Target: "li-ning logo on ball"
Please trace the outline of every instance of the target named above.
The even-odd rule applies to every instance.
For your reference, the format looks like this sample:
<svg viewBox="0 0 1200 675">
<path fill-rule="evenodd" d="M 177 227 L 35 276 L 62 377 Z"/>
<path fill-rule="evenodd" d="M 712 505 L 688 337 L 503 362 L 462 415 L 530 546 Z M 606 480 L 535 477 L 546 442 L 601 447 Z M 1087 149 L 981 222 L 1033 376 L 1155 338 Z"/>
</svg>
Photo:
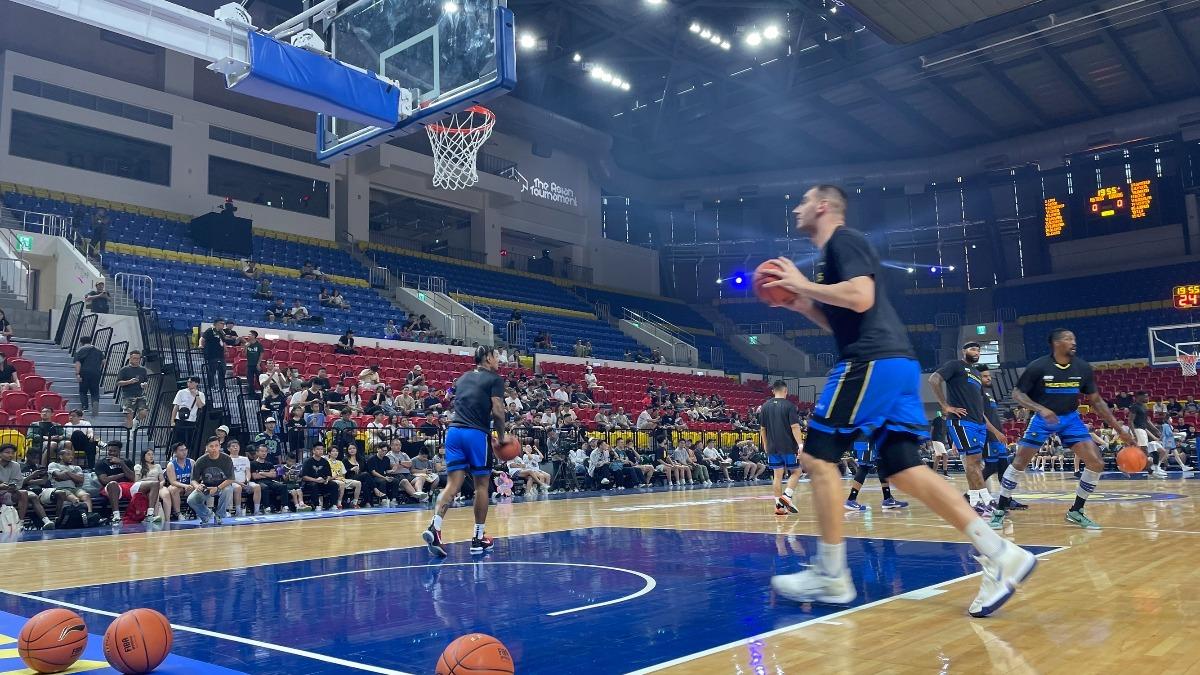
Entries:
<svg viewBox="0 0 1200 675">
<path fill-rule="evenodd" d="M 86 632 L 86 627 L 77 623 L 63 628 L 58 639 L 61 642 L 69 635 L 74 632 Z"/>
</svg>

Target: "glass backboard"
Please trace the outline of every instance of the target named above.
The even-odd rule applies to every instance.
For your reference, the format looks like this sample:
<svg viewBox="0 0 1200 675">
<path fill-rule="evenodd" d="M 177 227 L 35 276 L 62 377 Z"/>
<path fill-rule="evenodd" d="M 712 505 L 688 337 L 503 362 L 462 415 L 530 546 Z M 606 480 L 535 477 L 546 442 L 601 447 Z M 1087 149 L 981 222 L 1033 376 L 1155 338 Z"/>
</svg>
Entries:
<svg viewBox="0 0 1200 675">
<path fill-rule="evenodd" d="M 421 122 L 433 122 L 449 114 L 511 91 L 516 86 L 514 18 L 503 0 L 359 0 L 339 11 L 331 26 L 331 51 L 337 60 L 367 71 L 377 73 L 412 92 L 413 114 L 393 128 L 368 127 L 326 115 L 318 115 L 318 157 L 322 160 L 351 155 L 403 135 L 422 129 Z"/>
</svg>

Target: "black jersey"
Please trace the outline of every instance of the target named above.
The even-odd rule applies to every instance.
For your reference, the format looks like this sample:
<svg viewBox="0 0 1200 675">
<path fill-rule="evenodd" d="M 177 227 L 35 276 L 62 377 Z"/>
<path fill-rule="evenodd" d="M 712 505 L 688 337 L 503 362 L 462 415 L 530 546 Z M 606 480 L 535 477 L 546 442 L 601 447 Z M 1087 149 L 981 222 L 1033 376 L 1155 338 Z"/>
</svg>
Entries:
<svg viewBox="0 0 1200 675">
<path fill-rule="evenodd" d="M 1134 429 L 1141 429 L 1143 430 L 1152 429 L 1153 427 L 1149 420 L 1149 414 L 1144 404 L 1140 402 L 1135 401 L 1129 408 L 1131 427 Z"/>
<path fill-rule="evenodd" d="M 859 313 L 847 308 L 818 303 L 828 320 L 837 344 L 841 360 L 867 361 L 893 357 L 916 358 L 905 328 L 887 296 L 880 261 L 865 236 L 861 233 L 843 226 L 836 229 L 824 248 L 816 271 L 815 282 L 825 285 L 832 285 L 861 276 L 872 276 L 875 286 L 875 303 L 865 312 Z"/>
<path fill-rule="evenodd" d="M 983 393 L 986 419 L 998 430 L 1003 430 L 1003 425 L 999 411 L 999 407 L 990 391 L 985 390 Z"/>
<path fill-rule="evenodd" d="M 1077 411 L 1079 395 L 1093 395 L 1097 390 L 1091 365 L 1082 359 L 1075 357 L 1065 366 L 1056 362 L 1053 357 L 1048 355 L 1037 359 L 1029 364 L 1018 381 L 1016 388 L 1023 392 L 1036 403 L 1049 409 L 1058 416 Z"/>
<path fill-rule="evenodd" d="M 981 378 L 973 366 L 960 359 L 947 362 L 936 371 L 942 378 L 946 385 L 947 400 L 950 406 L 965 409 L 967 414 L 964 420 L 980 424 L 984 424 L 985 414 Z"/>
<path fill-rule="evenodd" d="M 763 404 L 759 412 L 759 421 L 766 439 L 767 446 L 766 450 L 769 454 L 782 456 L 797 453 L 798 447 L 792 429 L 793 424 L 799 424 L 799 414 L 797 408 L 790 400 L 772 397 Z"/>
<path fill-rule="evenodd" d="M 453 415 L 450 426 L 477 429 L 486 433 L 491 430 L 493 398 L 504 399 L 504 380 L 494 372 L 480 368 L 462 374 L 454 383 Z"/>
</svg>

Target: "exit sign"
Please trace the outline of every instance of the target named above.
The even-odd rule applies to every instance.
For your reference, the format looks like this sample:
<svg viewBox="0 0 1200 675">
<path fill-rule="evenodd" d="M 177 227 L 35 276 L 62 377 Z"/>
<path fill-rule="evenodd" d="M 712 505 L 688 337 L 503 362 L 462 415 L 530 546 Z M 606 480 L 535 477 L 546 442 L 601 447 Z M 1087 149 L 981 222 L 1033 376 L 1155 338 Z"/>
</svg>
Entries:
<svg viewBox="0 0 1200 675">
<path fill-rule="evenodd" d="M 418 299 L 423 302 L 427 300 L 427 297 L 425 292 L 423 292 L 419 291 L 417 295 Z"/>
<path fill-rule="evenodd" d="M 756 335 L 749 335 L 747 338 L 750 345 L 755 345 L 759 344 L 759 337 Z"/>
<path fill-rule="evenodd" d="M 985 325 L 977 325 L 976 328 L 976 333 L 979 335 L 984 335 L 987 333 L 987 329 Z"/>
<path fill-rule="evenodd" d="M 33 243 L 32 237 L 25 235 L 16 235 L 17 252 L 31 252 Z"/>
</svg>

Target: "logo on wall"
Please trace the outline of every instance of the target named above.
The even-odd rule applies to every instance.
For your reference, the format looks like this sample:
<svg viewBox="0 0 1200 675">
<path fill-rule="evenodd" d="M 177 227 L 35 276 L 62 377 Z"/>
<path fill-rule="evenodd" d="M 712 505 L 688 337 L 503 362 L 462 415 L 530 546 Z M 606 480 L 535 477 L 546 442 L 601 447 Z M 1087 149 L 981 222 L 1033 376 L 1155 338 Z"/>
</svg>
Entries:
<svg viewBox="0 0 1200 675">
<path fill-rule="evenodd" d="M 552 181 L 548 182 L 536 177 L 531 183 L 520 171 L 516 171 L 516 179 L 521 185 L 521 193 L 529 192 L 533 196 L 557 204 L 578 208 L 578 201 L 574 190 L 560 185 Z"/>
</svg>

